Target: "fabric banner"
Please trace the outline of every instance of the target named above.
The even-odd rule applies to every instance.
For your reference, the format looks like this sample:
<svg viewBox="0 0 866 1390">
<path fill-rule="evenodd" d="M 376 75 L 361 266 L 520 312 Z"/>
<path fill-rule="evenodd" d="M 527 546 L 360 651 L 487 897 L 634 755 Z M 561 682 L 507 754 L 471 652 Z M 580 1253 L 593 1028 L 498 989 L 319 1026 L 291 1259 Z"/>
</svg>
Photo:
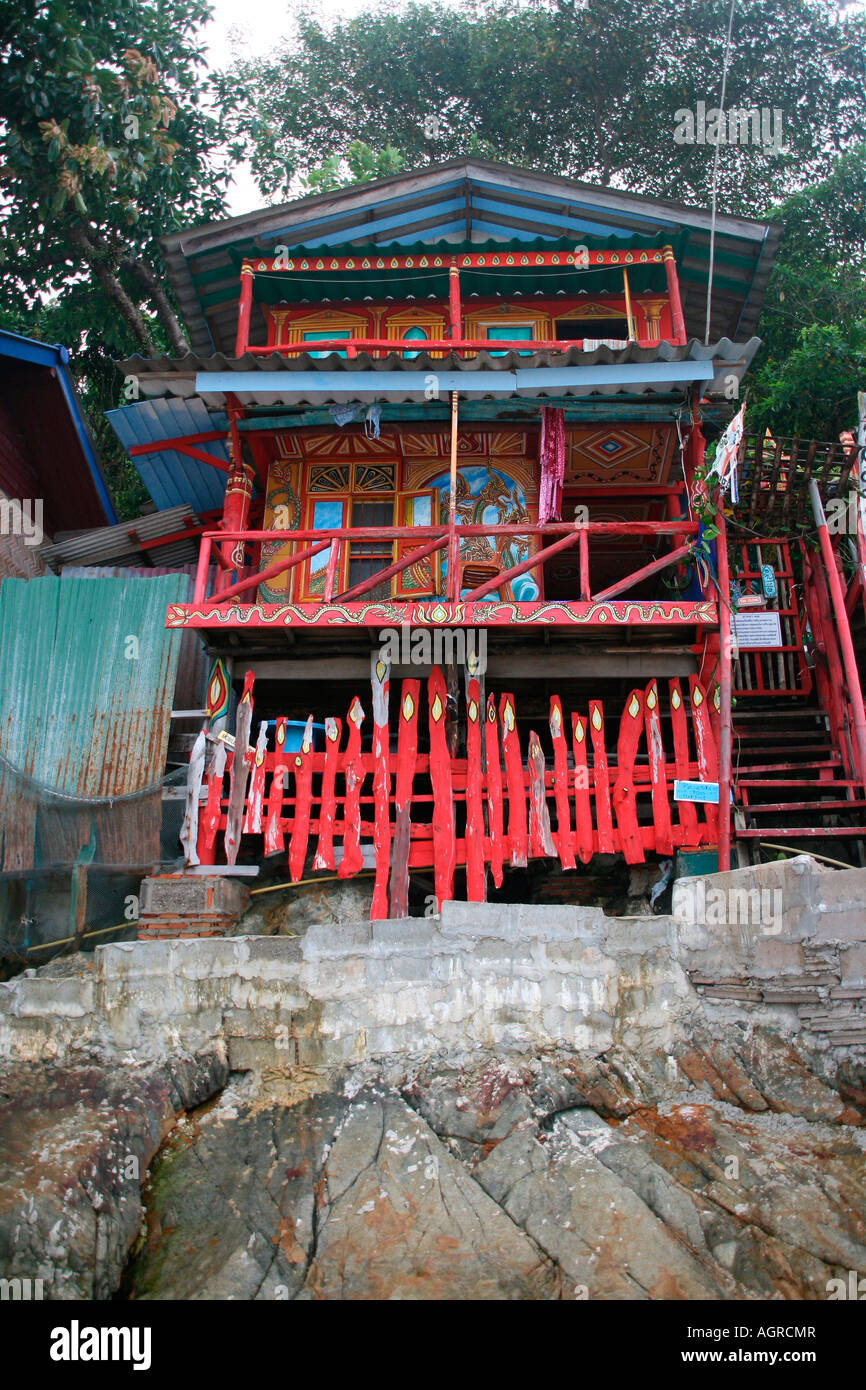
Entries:
<svg viewBox="0 0 866 1390">
<path fill-rule="evenodd" d="M 540 441 L 540 483 L 538 509 L 538 520 L 540 524 L 561 519 L 562 487 L 565 469 L 565 426 L 563 409 L 542 407 Z"/>
</svg>

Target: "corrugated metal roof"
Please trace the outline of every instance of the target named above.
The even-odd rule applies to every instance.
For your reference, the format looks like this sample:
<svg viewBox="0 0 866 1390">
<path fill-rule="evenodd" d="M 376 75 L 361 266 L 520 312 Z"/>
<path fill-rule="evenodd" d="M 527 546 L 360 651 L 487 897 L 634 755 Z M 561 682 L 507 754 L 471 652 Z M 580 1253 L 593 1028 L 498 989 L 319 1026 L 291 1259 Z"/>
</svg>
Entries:
<svg viewBox="0 0 866 1390">
<path fill-rule="evenodd" d="M 67 349 L 0 330 L 0 405 L 4 419 L 0 423 L 0 432 L 7 434 L 7 448 L 0 448 L 0 491 L 21 501 L 26 497 L 41 497 L 44 508 L 44 527 L 50 535 L 63 524 L 84 526 L 117 520 L 90 427 L 82 407 L 68 365 Z"/>
<path fill-rule="evenodd" d="M 439 240 L 521 244 L 532 239 L 587 241 L 592 236 L 622 239 L 663 234 L 669 242 L 684 237 L 678 259 L 686 325 L 693 333 L 703 330 L 711 218 L 708 210 L 552 175 L 544 175 L 493 161 L 462 157 L 443 164 L 272 207 L 237 218 L 172 233 L 163 239 L 165 260 L 196 350 L 226 349 L 234 342 L 239 286 L 235 256 L 271 252 L 275 245 L 305 245 L 347 252 L 367 243 L 429 244 Z M 717 219 L 712 332 L 733 337 L 753 333 L 781 229 L 773 223 L 720 213 Z M 258 313 L 253 318 L 253 342 L 263 341 L 264 323 Z"/>
<path fill-rule="evenodd" d="M 64 811 L 64 798 L 92 800 L 127 795 L 157 786 L 163 774 L 180 643 L 164 626 L 167 605 L 187 601 L 192 587 L 186 575 L 169 575 L 150 580 L 124 578 L 4 580 L 0 589 L 0 761 L 0 868 L 29 868 L 40 857 L 57 862 L 42 842 L 42 817 Z M 89 839 L 90 809 L 84 807 L 78 833 Z M 106 841 L 111 837 L 111 812 L 106 811 L 101 833 Z M 111 852 L 97 848 L 97 861 L 112 862 Z M 135 862 L 150 853 L 147 845 L 141 847 Z"/>
<path fill-rule="evenodd" d="M 683 383 L 648 371 L 645 381 L 631 369 L 635 366 L 663 364 L 712 364 L 715 376 L 706 391 L 729 392 L 730 376 L 742 377 L 761 341 L 755 337 L 743 344 L 724 339 L 706 346 L 695 339 L 680 347 L 664 342 L 647 349 L 633 343 L 618 351 L 602 345 L 589 353 L 573 347 L 564 352 L 543 351 L 524 356 L 518 351 L 495 356 L 483 351 L 468 359 L 454 352 L 438 359 L 424 353 L 409 359 L 395 353 L 377 359 L 361 352 L 354 360 L 333 355 L 319 359 L 305 352 L 289 358 L 278 354 L 229 358 L 220 353 L 205 358 L 191 352 L 183 358 L 131 359 L 119 364 L 122 371 L 138 376 L 142 393 L 156 397 L 196 399 L 215 410 L 224 402 L 223 390 L 210 392 L 203 388 L 201 377 L 212 374 L 272 374 L 263 391 L 237 390 L 238 400 L 244 405 L 291 405 L 373 401 L 385 396 L 366 380 L 353 387 L 352 374 L 384 374 L 396 374 L 408 377 L 405 391 L 388 384 L 388 401 L 424 401 L 429 395 L 409 378 L 435 377 L 450 373 L 465 375 L 476 399 L 486 395 L 477 378 L 479 373 L 490 375 L 490 397 L 503 395 L 494 382 L 497 374 L 551 373 L 548 386 L 541 375 L 524 381 L 519 394 L 545 396 L 680 395 L 689 388 Z M 583 384 L 563 385 L 557 373 L 562 369 L 600 366 L 627 367 L 621 379 L 602 385 Z M 309 377 L 322 377 L 322 389 L 309 385 Z M 293 377 L 308 378 L 300 388 L 293 385 Z M 285 378 L 285 387 L 275 388 L 274 378 Z"/>
<path fill-rule="evenodd" d="M 223 507 L 226 476 L 219 470 L 177 451 L 165 451 L 158 454 L 131 454 L 132 461 L 159 511 L 186 503 L 199 512 Z M 202 400 L 193 399 L 145 400 L 106 412 L 106 417 L 125 448 L 195 434 L 207 433 L 217 428 Z M 201 446 L 203 450 L 228 463 L 228 451 L 224 441 L 216 440 Z M 127 374 L 138 374 L 133 366 Z"/>
<path fill-rule="evenodd" d="M 134 564 L 143 554 L 130 534 L 133 530 L 141 541 L 150 541 L 182 531 L 187 519 L 197 523 L 197 515 L 187 503 L 166 510 L 147 515 L 109 527 L 104 527 L 61 538 L 54 544 L 43 549 L 41 555 L 47 565 L 56 572 L 66 565 L 98 565 L 112 561 L 121 564 L 128 561 Z M 190 537 L 152 548 L 147 552 L 160 567 L 175 569 L 196 559 L 198 552 L 198 538 Z"/>
</svg>

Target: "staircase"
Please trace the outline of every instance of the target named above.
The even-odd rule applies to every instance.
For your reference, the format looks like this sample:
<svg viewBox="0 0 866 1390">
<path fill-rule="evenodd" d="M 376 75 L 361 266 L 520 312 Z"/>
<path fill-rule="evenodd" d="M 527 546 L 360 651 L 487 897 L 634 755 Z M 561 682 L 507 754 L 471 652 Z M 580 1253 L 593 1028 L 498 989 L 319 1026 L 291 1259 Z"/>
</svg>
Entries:
<svg viewBox="0 0 866 1390">
<path fill-rule="evenodd" d="M 845 838 L 857 842 L 866 840 L 866 797 L 862 786 L 848 775 L 842 751 L 834 742 L 826 715 L 816 705 L 813 694 L 801 700 L 775 700 L 771 705 L 739 691 L 733 717 L 734 826 L 737 840 L 803 842 L 803 848 L 820 839 Z M 858 844 L 854 857 L 863 853 Z"/>
</svg>

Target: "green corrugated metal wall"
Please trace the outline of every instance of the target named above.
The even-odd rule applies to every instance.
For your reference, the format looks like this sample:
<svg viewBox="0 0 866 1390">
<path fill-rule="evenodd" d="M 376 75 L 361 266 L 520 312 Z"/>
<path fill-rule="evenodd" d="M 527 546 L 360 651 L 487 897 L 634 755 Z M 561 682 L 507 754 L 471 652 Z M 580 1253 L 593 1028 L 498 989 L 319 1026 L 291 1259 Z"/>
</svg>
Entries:
<svg viewBox="0 0 866 1390">
<path fill-rule="evenodd" d="M 167 606 L 188 599 L 190 582 L 184 574 L 148 578 L 125 577 L 13 580 L 0 582 L 0 870 L 21 870 L 40 864 L 71 862 L 96 830 L 95 863 L 143 862 L 158 853 L 159 799 L 157 794 L 109 805 L 102 799 L 125 796 L 159 784 L 164 768 L 181 633 L 164 629 Z"/>
</svg>

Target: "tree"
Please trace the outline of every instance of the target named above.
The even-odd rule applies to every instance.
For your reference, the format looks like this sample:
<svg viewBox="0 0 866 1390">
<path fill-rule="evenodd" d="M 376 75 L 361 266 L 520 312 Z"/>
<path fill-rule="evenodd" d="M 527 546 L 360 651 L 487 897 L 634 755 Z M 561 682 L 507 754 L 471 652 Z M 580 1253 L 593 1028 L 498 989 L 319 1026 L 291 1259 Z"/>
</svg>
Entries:
<svg viewBox="0 0 866 1390">
<path fill-rule="evenodd" d="M 410 169 L 477 151 L 535 169 L 707 204 L 715 149 L 706 143 L 682 143 L 685 111 L 696 116 L 698 101 L 711 111 L 719 97 L 729 0 L 570 0 L 478 0 L 470 9 L 423 2 L 396 11 L 384 5 L 330 26 L 299 9 L 293 34 L 268 62 L 241 63 L 221 80 L 221 95 L 236 134 L 246 141 L 256 177 L 268 196 L 289 196 L 300 172 L 318 166 L 356 140 L 378 148 L 384 132 Z M 866 22 L 862 14 L 842 15 L 826 0 L 738 0 L 726 105 L 739 111 L 782 111 L 769 133 L 776 143 L 742 143 L 765 135 L 748 120 L 725 128 L 735 142 L 719 145 L 719 207 L 751 212 L 807 183 L 827 176 L 835 155 L 866 134 Z"/>
<path fill-rule="evenodd" d="M 862 144 L 841 155 L 827 178 L 771 209 L 768 216 L 784 225 L 784 235 L 769 281 L 757 331 L 763 340 L 751 380 L 749 399 L 750 427 L 832 441 L 857 419 L 857 391 L 866 388 L 866 145 Z"/>
<path fill-rule="evenodd" d="M 96 290 L 125 325 L 137 349 L 153 355 L 161 338 L 177 353 L 188 350 L 184 334 L 165 284 L 156 239 L 172 228 L 221 214 L 226 173 L 217 169 L 212 154 L 221 135 L 217 121 L 203 110 L 202 57 L 196 33 L 211 13 L 204 0 L 47 0 L 21 5 L 5 7 L 0 18 L 0 85 L 2 184 L 4 300 L 13 311 L 69 293 L 83 281 Z"/>
<path fill-rule="evenodd" d="M 390 145 L 377 152 L 364 142 L 355 140 L 349 144 L 344 154 L 334 154 L 328 157 L 319 168 L 309 171 L 304 178 L 304 193 L 308 195 L 328 192 L 339 188 L 389 176 L 398 173 L 403 166 L 402 156 Z"/>
</svg>

